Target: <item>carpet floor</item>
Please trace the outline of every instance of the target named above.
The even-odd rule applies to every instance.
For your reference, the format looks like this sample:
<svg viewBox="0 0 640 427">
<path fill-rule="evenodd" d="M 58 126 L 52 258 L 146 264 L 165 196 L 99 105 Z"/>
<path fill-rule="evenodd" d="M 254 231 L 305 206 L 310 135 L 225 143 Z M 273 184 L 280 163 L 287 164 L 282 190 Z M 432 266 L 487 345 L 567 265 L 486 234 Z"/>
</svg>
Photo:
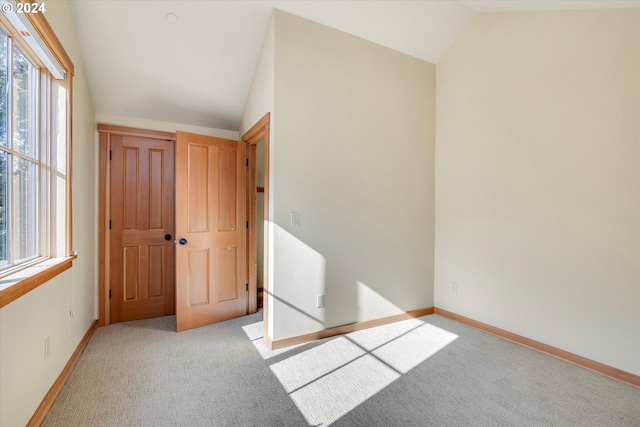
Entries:
<svg viewBox="0 0 640 427">
<path fill-rule="evenodd" d="M 485 333 L 437 315 L 431 315 L 275 351 L 268 350 L 262 341 L 262 312 L 252 315 L 180 333 L 175 332 L 174 316 L 115 324 L 96 331 L 67 382 L 44 421 L 43 427 L 66 426 L 150 426 L 535 426 L 640 426 L 640 389 Z"/>
</svg>

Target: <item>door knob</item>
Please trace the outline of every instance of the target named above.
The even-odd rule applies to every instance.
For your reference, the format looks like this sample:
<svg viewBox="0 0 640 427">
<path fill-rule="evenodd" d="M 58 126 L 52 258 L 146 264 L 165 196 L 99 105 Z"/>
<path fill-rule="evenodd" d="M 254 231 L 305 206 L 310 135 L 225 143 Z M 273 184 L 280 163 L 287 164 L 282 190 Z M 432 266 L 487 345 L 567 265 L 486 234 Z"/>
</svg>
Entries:
<svg viewBox="0 0 640 427">
<path fill-rule="evenodd" d="M 179 241 L 180 246 L 181 245 L 185 245 L 187 244 L 187 240 L 185 238 L 181 238 Z"/>
<path fill-rule="evenodd" d="M 168 241 L 170 240 L 172 236 L 169 234 L 165 234 L 164 239 Z"/>
</svg>

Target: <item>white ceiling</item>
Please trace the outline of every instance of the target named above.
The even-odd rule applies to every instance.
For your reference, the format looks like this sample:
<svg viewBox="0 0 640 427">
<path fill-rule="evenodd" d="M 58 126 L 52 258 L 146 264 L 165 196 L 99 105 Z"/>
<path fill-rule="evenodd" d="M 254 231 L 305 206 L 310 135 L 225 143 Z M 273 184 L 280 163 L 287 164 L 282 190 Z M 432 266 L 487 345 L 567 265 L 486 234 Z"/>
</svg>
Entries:
<svg viewBox="0 0 640 427">
<path fill-rule="evenodd" d="M 96 113 L 109 114 L 233 130 L 238 129 L 272 11 L 277 8 L 355 35 L 436 64 L 476 13 L 507 11 L 617 7 L 640 7 L 640 0 L 607 1 L 555 0 L 487 1 L 483 0 L 345 1 L 219 1 L 97 0 L 91 1 L 71 0 L 71 7 Z M 166 16 L 170 12 L 178 17 L 178 23 L 168 23 Z"/>
</svg>

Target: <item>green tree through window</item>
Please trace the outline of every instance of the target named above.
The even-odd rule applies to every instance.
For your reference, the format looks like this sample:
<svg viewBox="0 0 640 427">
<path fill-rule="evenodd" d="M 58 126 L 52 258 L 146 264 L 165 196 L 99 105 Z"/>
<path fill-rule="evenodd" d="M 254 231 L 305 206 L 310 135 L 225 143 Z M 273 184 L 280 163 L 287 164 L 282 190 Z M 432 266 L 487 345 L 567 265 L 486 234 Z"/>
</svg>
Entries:
<svg viewBox="0 0 640 427">
<path fill-rule="evenodd" d="M 42 283 L 43 274 L 52 277 L 71 267 L 71 207 L 70 156 L 71 95 L 74 65 L 42 14 L 5 13 L 0 19 L 0 292 L 3 296 L 0 307 L 31 291 Z"/>
<path fill-rule="evenodd" d="M 38 97 L 38 69 L 6 32 L 0 31 L 0 268 L 12 265 L 38 256 L 38 175 L 39 165 L 37 117 Z"/>
<path fill-rule="evenodd" d="M 9 264 L 9 237 L 7 219 L 8 213 L 7 209 L 8 171 L 8 167 L 10 156 L 6 151 L 0 149 L 0 268 Z M 8 63 L 9 37 L 4 31 L 0 30 L 0 146 L 7 147 L 8 143 L 7 126 L 8 82 Z"/>
</svg>

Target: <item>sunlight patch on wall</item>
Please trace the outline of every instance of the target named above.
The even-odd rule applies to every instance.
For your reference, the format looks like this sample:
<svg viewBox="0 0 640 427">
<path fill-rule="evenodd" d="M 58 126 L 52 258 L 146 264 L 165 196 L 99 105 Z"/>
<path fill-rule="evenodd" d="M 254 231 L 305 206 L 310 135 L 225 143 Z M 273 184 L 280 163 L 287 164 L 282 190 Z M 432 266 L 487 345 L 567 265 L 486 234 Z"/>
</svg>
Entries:
<svg viewBox="0 0 640 427">
<path fill-rule="evenodd" d="M 383 317 L 386 317 L 405 313 L 405 311 L 394 304 L 382 295 L 380 294 L 364 283 L 358 280 L 357 283 L 357 321 L 365 321 Z"/>
<path fill-rule="evenodd" d="M 269 312 L 273 314 L 273 322 L 274 334 L 271 338 L 275 340 L 282 338 L 304 334 L 313 331 L 325 329 L 325 310 L 316 306 L 316 295 L 324 295 L 326 291 L 326 260 L 323 255 L 290 232 L 277 224 L 273 224 L 274 239 L 277 243 L 274 247 L 274 259 L 286 259 L 286 267 L 278 265 L 274 266 L 273 273 L 273 281 L 269 283 L 269 293 L 268 298 Z M 297 286 L 279 286 L 284 283 L 295 284 Z"/>
</svg>

